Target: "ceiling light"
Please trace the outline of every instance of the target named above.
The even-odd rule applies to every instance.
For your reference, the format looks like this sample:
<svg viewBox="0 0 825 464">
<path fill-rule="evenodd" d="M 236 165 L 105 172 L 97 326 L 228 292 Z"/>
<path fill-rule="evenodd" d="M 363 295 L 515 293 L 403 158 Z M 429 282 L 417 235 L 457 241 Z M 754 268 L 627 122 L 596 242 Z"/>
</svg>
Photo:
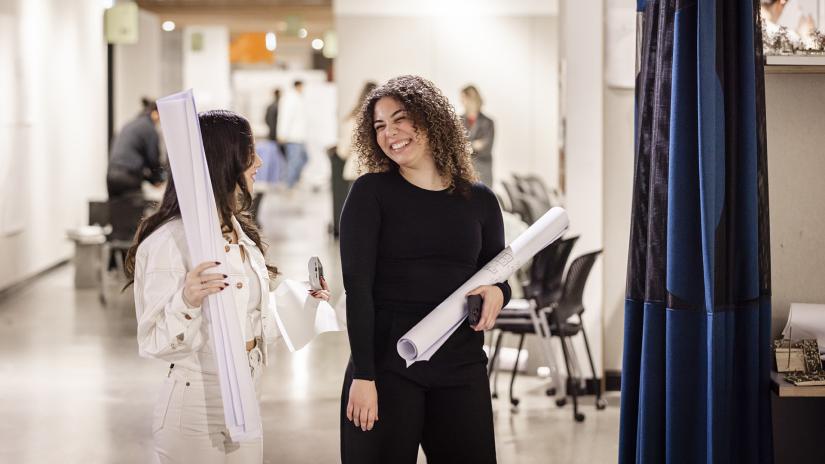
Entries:
<svg viewBox="0 0 825 464">
<path fill-rule="evenodd" d="M 274 51 L 277 47 L 277 40 L 276 36 L 274 32 L 268 32 L 265 37 L 265 41 L 267 50 L 272 51 Z"/>
<path fill-rule="evenodd" d="M 165 31 L 170 32 L 175 30 L 176 25 L 174 21 L 171 21 L 167 20 L 162 23 L 162 29 Z"/>
<path fill-rule="evenodd" d="M 321 38 L 317 38 L 312 41 L 311 45 L 313 49 L 318 50 L 322 50 L 324 46 L 324 42 Z"/>
<path fill-rule="evenodd" d="M 308 36 L 308 32 L 306 28 L 300 28 L 298 31 L 298 37 L 302 38 L 302 39 L 307 37 Z"/>
</svg>

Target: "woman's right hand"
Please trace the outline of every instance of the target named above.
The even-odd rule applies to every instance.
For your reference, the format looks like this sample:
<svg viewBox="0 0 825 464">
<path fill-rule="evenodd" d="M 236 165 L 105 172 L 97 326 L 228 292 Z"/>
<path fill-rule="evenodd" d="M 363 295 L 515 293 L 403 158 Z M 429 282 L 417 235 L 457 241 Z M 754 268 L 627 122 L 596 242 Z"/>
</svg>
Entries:
<svg viewBox="0 0 825 464">
<path fill-rule="evenodd" d="M 378 415 L 377 390 L 374 381 L 359 379 L 353 379 L 350 389 L 348 403 L 346 411 L 348 419 L 353 422 L 356 427 L 360 427 L 364 431 L 368 431 L 372 430 L 375 422 L 379 420 Z"/>
<path fill-rule="evenodd" d="M 212 261 L 208 261 L 200 264 L 186 274 L 183 291 L 183 299 L 185 304 L 191 308 L 197 308 L 201 306 L 205 297 L 211 294 L 217 293 L 230 285 L 223 280 L 228 275 L 215 273 L 209 274 L 203 273 L 208 269 L 216 266 L 221 263 Z"/>
</svg>

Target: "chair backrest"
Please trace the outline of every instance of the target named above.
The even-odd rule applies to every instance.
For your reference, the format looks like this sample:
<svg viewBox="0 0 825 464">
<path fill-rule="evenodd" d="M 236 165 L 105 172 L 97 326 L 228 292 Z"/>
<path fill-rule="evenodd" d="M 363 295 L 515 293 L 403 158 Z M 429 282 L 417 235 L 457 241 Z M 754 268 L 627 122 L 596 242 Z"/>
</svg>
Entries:
<svg viewBox="0 0 825 464">
<path fill-rule="evenodd" d="M 511 212 L 520 216 L 527 224 L 532 224 L 532 218 L 527 210 L 523 200 L 523 194 L 517 189 L 513 183 L 503 180 L 501 183 L 505 190 L 510 201 L 511 208 Z"/>
<path fill-rule="evenodd" d="M 137 230 L 137 227 L 144 214 L 147 203 L 143 198 L 142 193 L 131 195 L 125 195 L 108 200 L 110 220 L 112 230 L 107 239 L 111 241 L 126 241 L 131 242 Z"/>
<path fill-rule="evenodd" d="M 547 187 L 542 180 L 537 176 L 532 174 L 525 177 L 524 180 L 528 186 L 532 195 L 544 204 L 548 205 L 548 209 L 553 206 L 554 206 L 550 198 Z"/>
<path fill-rule="evenodd" d="M 584 311 L 583 302 L 583 293 L 587 280 L 595 262 L 603 250 L 597 250 L 577 257 L 571 264 L 564 279 L 562 290 L 561 298 L 558 305 L 554 311 L 559 321 L 565 321 L 574 314 L 580 314 Z"/>
<path fill-rule="evenodd" d="M 541 306 L 545 306 L 559 301 L 562 295 L 562 285 L 565 267 L 574 246 L 580 236 L 573 236 L 556 241 L 555 253 L 546 260 L 541 295 Z"/>
</svg>

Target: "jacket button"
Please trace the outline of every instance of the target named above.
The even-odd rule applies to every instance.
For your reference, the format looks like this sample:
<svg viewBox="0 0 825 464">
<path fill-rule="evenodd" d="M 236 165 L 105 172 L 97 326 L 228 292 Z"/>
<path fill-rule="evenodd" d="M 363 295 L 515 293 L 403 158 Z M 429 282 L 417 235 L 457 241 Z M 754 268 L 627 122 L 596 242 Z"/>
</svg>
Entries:
<svg viewBox="0 0 825 464">
<path fill-rule="evenodd" d="M 225 252 L 228 252 L 226 253 L 230 252 L 230 247 L 231 246 L 227 245 L 225 247 Z"/>
<path fill-rule="evenodd" d="M 236 288 L 239 289 L 243 288 L 243 284 L 242 282 L 238 282 L 236 285 Z"/>
<path fill-rule="evenodd" d="M 190 382 L 186 382 L 185 386 L 186 384 L 186 386 L 190 386 Z"/>
</svg>

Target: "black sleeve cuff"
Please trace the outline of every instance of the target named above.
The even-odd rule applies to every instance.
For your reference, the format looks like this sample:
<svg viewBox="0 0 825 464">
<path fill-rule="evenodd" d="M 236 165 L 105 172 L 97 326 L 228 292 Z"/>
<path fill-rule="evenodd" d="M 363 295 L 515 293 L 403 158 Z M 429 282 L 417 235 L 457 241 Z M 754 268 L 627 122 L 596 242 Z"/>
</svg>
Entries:
<svg viewBox="0 0 825 464">
<path fill-rule="evenodd" d="M 373 381 L 375 380 L 375 376 L 374 371 L 366 370 L 356 370 L 353 375 L 353 379 L 358 379 L 362 380 Z"/>
<path fill-rule="evenodd" d="M 496 286 L 501 289 L 504 298 L 502 306 L 506 306 L 510 301 L 511 297 L 511 289 L 509 284 L 506 280 L 505 282 L 495 283 Z"/>
</svg>

